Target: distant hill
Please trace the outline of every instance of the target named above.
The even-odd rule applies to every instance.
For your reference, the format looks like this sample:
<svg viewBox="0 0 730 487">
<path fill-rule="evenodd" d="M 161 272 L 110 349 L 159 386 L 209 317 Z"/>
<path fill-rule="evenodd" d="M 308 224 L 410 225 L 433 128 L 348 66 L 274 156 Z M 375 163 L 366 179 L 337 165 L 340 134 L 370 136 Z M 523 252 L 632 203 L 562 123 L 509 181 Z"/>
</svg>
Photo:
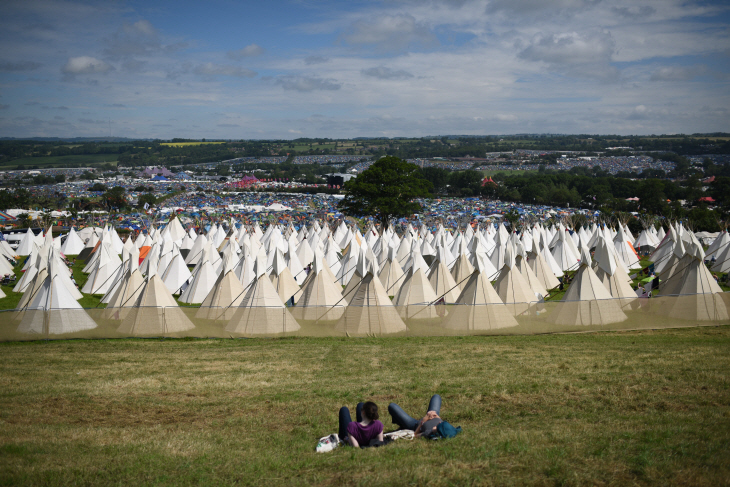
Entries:
<svg viewBox="0 0 730 487">
<path fill-rule="evenodd" d="M 65 138 L 61 137 L 31 137 L 27 138 L 5 137 L 0 137 L 0 141 L 30 141 L 53 142 L 72 142 L 76 143 L 93 142 L 113 142 L 142 141 L 151 141 L 156 139 L 146 138 L 137 138 L 115 137 L 69 137 Z"/>
</svg>

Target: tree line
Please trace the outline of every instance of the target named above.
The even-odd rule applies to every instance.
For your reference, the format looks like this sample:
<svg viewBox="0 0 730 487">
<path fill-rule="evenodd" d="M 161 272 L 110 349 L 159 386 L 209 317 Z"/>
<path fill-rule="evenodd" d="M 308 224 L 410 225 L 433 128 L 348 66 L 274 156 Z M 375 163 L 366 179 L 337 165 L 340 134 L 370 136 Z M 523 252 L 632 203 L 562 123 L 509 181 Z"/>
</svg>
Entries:
<svg viewBox="0 0 730 487">
<path fill-rule="evenodd" d="M 726 217 L 730 202 L 730 177 L 718 177 L 709 185 L 707 193 L 702 190 L 701 182 L 696 178 L 675 182 L 665 179 L 631 179 L 613 176 L 597 168 L 574 168 L 570 171 L 541 170 L 518 173 L 506 172 L 496 174 L 491 182 L 485 182 L 481 173 L 476 171 L 463 171 L 455 172 L 438 168 L 421 168 L 392 156 L 385 156 L 359 175 L 345 184 L 347 194 L 340 206 L 345 213 L 355 216 L 373 215 L 383 223 L 394 217 L 404 216 L 421 211 L 419 206 L 412 198 L 440 196 L 478 196 L 520 203 L 587 209 L 611 215 L 626 212 L 636 212 L 674 219 L 689 218 L 695 230 L 719 231 L 718 220 Z M 700 198 L 709 195 L 716 199 L 718 207 L 712 211 Z M 630 202 L 628 198 L 639 198 Z"/>
</svg>

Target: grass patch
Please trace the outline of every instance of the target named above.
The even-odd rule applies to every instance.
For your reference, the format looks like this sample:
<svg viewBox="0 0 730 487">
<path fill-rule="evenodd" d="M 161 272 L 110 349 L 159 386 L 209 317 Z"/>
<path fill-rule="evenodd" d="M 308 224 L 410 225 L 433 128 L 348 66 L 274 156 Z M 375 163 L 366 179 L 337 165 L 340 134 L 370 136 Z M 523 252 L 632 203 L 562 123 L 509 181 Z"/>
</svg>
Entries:
<svg viewBox="0 0 730 487">
<path fill-rule="evenodd" d="M 320 485 L 665 484 L 720 485 L 730 477 L 730 355 L 730 326 L 659 331 L 540 336 L 360 339 L 142 340 L 53 341 L 0 344 L 0 477 L 6 485 L 115 484 Z M 352 409 L 359 400 L 372 399 L 378 403 L 386 430 L 393 428 L 386 411 L 388 402 L 396 402 L 413 415 L 423 414 L 429 397 L 438 392 L 444 399 L 442 417 L 464 428 L 464 433 L 452 441 L 406 441 L 375 450 L 338 449 L 325 455 L 313 452 L 317 438 L 337 430 L 337 409 L 344 404 Z"/>
<path fill-rule="evenodd" d="M 4 285 L 0 286 L 6 297 L 0 299 L 0 309 L 4 310 L 9 309 L 16 309 L 19 302 L 22 297 L 22 293 L 12 292 L 15 285 L 14 283 L 11 285 Z M 21 271 L 25 261 L 25 257 L 21 257 L 14 268 L 14 272 L 17 280 L 23 275 Z"/>
</svg>

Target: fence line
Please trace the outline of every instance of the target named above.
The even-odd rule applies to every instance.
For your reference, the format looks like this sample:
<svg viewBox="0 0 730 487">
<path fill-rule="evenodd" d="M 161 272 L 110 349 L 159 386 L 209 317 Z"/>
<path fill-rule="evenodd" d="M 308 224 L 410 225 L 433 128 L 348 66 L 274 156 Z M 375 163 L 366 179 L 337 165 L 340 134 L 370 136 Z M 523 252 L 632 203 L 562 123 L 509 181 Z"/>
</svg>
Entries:
<svg viewBox="0 0 730 487">
<path fill-rule="evenodd" d="M 700 294 L 567 302 L 535 302 L 477 305 L 424 303 L 402 306 L 393 305 L 362 307 L 342 303 L 336 306 L 308 307 L 257 306 L 235 307 L 133 307 L 35 310 L 29 309 L 0 311 L 0 340 L 7 341 L 46 338 L 117 338 L 141 336 L 188 337 L 347 336 L 416 336 L 520 334 L 524 335 L 584 331 L 608 331 L 730 324 L 730 292 L 712 294 Z"/>
</svg>

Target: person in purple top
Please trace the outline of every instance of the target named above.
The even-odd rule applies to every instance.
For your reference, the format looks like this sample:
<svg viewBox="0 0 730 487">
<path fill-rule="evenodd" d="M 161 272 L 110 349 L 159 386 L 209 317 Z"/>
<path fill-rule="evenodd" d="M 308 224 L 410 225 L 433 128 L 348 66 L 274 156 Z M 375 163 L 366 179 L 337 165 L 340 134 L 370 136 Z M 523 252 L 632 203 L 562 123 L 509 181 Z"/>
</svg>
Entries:
<svg viewBox="0 0 730 487">
<path fill-rule="evenodd" d="M 339 436 L 342 441 L 354 447 L 364 447 L 369 446 L 370 442 L 375 439 L 381 442 L 384 440 L 383 434 L 384 428 L 383 424 L 379 421 L 378 406 L 374 403 L 369 401 L 364 403 L 360 402 L 356 408 L 356 417 L 357 421 L 352 421 L 349 409 L 346 407 L 342 407 L 339 412 Z"/>
</svg>

